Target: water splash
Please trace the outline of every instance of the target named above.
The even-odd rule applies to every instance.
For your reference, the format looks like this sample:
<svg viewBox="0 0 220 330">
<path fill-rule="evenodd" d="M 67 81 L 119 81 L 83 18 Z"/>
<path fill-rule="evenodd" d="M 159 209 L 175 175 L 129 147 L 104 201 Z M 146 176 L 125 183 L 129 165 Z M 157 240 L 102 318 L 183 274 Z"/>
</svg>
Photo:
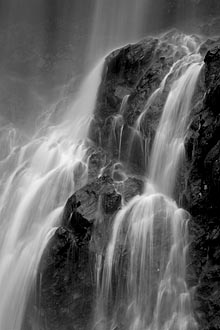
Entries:
<svg viewBox="0 0 220 330">
<path fill-rule="evenodd" d="M 94 109 L 98 88 L 100 83 L 103 65 L 103 60 L 93 71 L 84 82 L 75 101 L 65 113 L 59 125 L 52 127 L 44 124 L 44 130 L 40 129 L 32 140 L 16 139 L 16 131 L 6 127 L 2 129 L 3 137 L 0 141 L 2 145 L 7 144 L 7 148 L 1 149 L 0 171 L 1 175 L 0 186 L 0 280 L 0 330 L 18 330 L 22 328 L 23 317 L 29 295 L 37 273 L 39 263 L 45 248 L 55 230 L 56 226 L 59 226 L 64 205 L 68 197 L 81 185 L 85 184 L 87 177 L 87 161 L 88 157 L 86 139 L 90 120 Z"/>
<path fill-rule="evenodd" d="M 143 195 L 134 197 L 117 215 L 114 222 L 112 237 L 107 248 L 103 269 L 101 286 L 98 299 L 94 329 L 111 330 L 115 329 L 138 330 L 181 330 L 196 329 L 196 324 L 191 308 L 190 294 L 185 279 L 187 243 L 187 225 L 189 218 L 189 214 L 178 206 L 170 197 L 172 193 L 182 153 L 191 103 L 196 84 L 201 68 L 201 57 L 196 54 L 189 54 L 172 67 L 173 77 L 171 86 L 155 138 L 150 161 L 149 175 Z"/>
<path fill-rule="evenodd" d="M 108 319 L 102 319 L 102 325 L 99 329 L 112 329 L 116 326 L 130 330 L 155 329 L 191 329 L 196 325 L 191 313 L 190 296 L 185 281 L 185 260 L 187 237 L 187 227 L 188 213 L 178 208 L 175 202 L 160 193 L 148 194 L 137 196 L 119 212 L 115 220 L 112 238 L 107 251 L 102 287 L 102 293 L 101 312 L 108 312 Z M 112 312 L 110 306 L 114 306 Z"/>
</svg>

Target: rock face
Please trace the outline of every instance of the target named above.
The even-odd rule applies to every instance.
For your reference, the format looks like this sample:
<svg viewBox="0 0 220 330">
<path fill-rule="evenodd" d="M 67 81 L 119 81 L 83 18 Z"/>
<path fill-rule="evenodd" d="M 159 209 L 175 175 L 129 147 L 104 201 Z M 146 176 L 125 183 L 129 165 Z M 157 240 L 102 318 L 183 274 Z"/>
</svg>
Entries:
<svg viewBox="0 0 220 330">
<path fill-rule="evenodd" d="M 71 196 L 68 200 L 64 209 L 62 222 L 62 226 L 57 229 L 44 255 L 39 271 L 38 281 L 41 286 L 41 299 L 36 299 L 36 310 L 31 312 L 31 317 L 36 324 L 36 319 L 41 319 L 39 328 L 51 330 L 80 330 L 92 328 L 93 317 L 96 295 L 96 281 L 97 275 L 96 270 L 99 260 L 103 258 L 110 235 L 115 214 L 121 208 L 122 196 L 127 201 L 137 194 L 142 192 L 143 186 L 143 182 L 139 179 L 132 176 L 127 176 L 123 175 L 122 168 L 118 169 L 118 175 L 117 179 L 123 179 L 123 181 L 114 181 L 113 177 L 116 171 L 114 164 L 110 162 L 106 153 L 97 148 L 93 150 L 89 158 L 88 167 L 88 172 L 89 176 L 88 183 Z"/>
<path fill-rule="evenodd" d="M 145 111 L 147 100 L 158 87 L 176 60 L 185 56 L 184 47 L 172 47 L 170 41 L 177 46 L 182 43 L 182 36 L 175 31 L 160 38 L 150 38 L 115 51 L 107 57 L 93 122 L 90 129 L 91 148 L 88 164 L 88 183 L 73 194 L 66 203 L 62 223 L 62 227 L 58 228 L 43 259 L 40 269 L 42 292 L 42 303 L 39 309 L 42 321 L 42 329 L 69 330 L 69 329 L 84 330 L 91 329 L 95 306 L 97 274 L 109 240 L 114 217 L 122 204 L 143 191 L 144 176 L 154 135 L 169 88 L 169 81 L 165 84 L 162 95 Z M 192 216 L 189 227 L 191 240 L 189 248 L 187 273 L 188 283 L 194 294 L 194 308 L 199 330 L 220 329 L 220 224 L 219 220 L 220 166 L 220 118 L 219 114 L 220 94 L 220 48 L 216 39 L 212 42 L 204 42 L 200 54 L 205 54 L 203 67 L 193 101 L 189 128 L 185 142 L 186 158 L 178 176 L 176 199 Z M 138 135 L 135 122 L 140 113 L 144 113 L 144 124 Z M 194 46 L 189 44 L 189 49 Z"/>
<path fill-rule="evenodd" d="M 107 57 L 102 83 L 100 87 L 94 119 L 90 129 L 90 136 L 92 140 L 110 153 L 111 157 L 118 159 L 124 162 L 129 170 L 137 174 L 144 174 L 146 167 L 146 160 L 143 156 L 143 147 L 146 138 L 152 141 L 159 118 L 161 110 L 160 105 L 155 109 L 150 109 L 147 118 L 150 125 L 143 128 L 143 136 L 136 134 L 135 127 L 135 122 L 137 118 L 143 110 L 150 95 L 158 88 L 161 81 L 168 72 L 176 56 L 171 46 L 164 41 L 164 44 L 159 40 L 155 38 L 149 38 L 136 44 L 127 46 L 114 52 Z"/>
<path fill-rule="evenodd" d="M 219 329 L 220 325 L 220 296 L 219 287 L 220 265 L 220 224 L 219 219 L 220 209 L 219 200 L 220 178 L 220 110 L 219 106 L 220 102 L 220 46 L 216 47 L 208 51 L 204 59 L 204 67 L 202 79 L 204 79 L 203 93 L 203 97 L 197 109 L 193 109 L 192 116 L 192 122 L 188 134 L 186 142 L 186 149 L 187 153 L 186 162 L 186 170 L 185 175 L 187 179 L 187 183 L 186 192 L 188 201 L 185 205 L 193 217 L 190 223 L 190 229 L 192 236 L 192 242 L 190 248 L 191 265 L 194 270 L 194 275 L 193 279 L 195 287 L 195 309 L 198 314 L 201 329 Z"/>
</svg>

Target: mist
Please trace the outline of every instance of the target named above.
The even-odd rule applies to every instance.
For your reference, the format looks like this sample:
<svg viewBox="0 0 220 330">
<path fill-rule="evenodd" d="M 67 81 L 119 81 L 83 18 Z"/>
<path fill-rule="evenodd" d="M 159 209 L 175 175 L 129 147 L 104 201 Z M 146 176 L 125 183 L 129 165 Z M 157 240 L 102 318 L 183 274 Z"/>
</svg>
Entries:
<svg viewBox="0 0 220 330">
<path fill-rule="evenodd" d="M 161 33 L 172 28 L 177 28 L 189 33 L 202 33 L 211 34 L 216 33 L 220 26 L 219 21 L 212 22 L 220 13 L 220 4 L 218 0 L 177 0 L 147 0 L 120 2 L 124 8 L 117 8 L 119 2 L 115 0 L 100 2 L 100 0 L 15 0 L 0 0 L 0 45 L 1 49 L 0 58 L 0 105 L 1 120 L 11 122 L 29 134 L 36 130 L 38 123 L 37 118 L 56 106 L 64 99 L 73 97 L 79 86 L 81 80 L 101 57 L 113 49 L 126 43 L 133 42 L 148 35 Z"/>
</svg>

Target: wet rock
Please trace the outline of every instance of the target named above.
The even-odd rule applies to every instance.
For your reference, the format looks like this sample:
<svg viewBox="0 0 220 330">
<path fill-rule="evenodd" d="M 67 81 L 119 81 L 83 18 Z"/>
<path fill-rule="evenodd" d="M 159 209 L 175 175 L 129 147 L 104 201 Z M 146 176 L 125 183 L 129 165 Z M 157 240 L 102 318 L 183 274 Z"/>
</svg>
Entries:
<svg viewBox="0 0 220 330">
<path fill-rule="evenodd" d="M 127 202 L 135 196 L 140 194 L 143 193 L 144 187 L 144 181 L 139 178 L 133 177 L 128 177 L 124 182 L 121 188 L 121 192 L 125 202 Z"/>
<path fill-rule="evenodd" d="M 135 144 L 136 154 L 139 149 L 139 155 L 134 159 L 129 159 L 132 154 L 131 146 L 133 142 L 135 121 L 142 111 L 149 96 L 159 85 L 163 76 L 165 76 L 173 62 L 172 51 L 166 51 L 170 54 L 166 58 L 162 56 L 162 45 L 158 46 L 158 38 L 149 38 L 133 45 L 128 45 L 123 48 L 112 53 L 106 59 L 105 68 L 102 82 L 100 87 L 94 119 L 90 129 L 90 139 L 110 153 L 111 157 L 125 161 L 130 170 L 134 169 L 133 173 L 139 171 L 143 174 L 145 170 L 145 165 L 143 157 L 141 156 L 144 141 L 144 137 L 135 137 Z M 157 121 L 161 112 L 161 108 L 155 107 L 152 112 L 156 113 Z M 122 112 L 121 106 L 123 102 L 123 98 L 127 95 L 129 96 Z M 147 134 L 152 131 L 147 122 L 146 128 Z M 169 46 L 163 44 L 164 51 Z M 154 123 L 154 134 L 156 125 Z"/>
<path fill-rule="evenodd" d="M 94 264 L 99 247 L 98 242 L 94 243 L 94 227 L 100 234 L 100 249 L 105 249 L 108 241 L 105 236 L 108 232 L 108 240 L 110 235 L 110 230 L 115 214 L 121 206 L 121 195 L 116 192 L 111 177 L 103 176 L 84 186 L 69 198 L 64 209 L 62 221 L 62 226 L 57 229 L 54 236 L 51 241 L 43 258 L 43 261 L 39 271 L 39 281 L 42 287 L 41 292 L 43 303 L 38 307 L 41 318 L 42 327 L 49 329 L 65 330 L 71 326 L 74 330 L 90 329 L 93 316 L 93 310 L 96 295 L 95 270 Z M 100 165 L 95 156 L 93 164 L 97 161 L 99 169 Z M 102 215 L 102 219 L 98 216 L 98 212 Z"/>
<path fill-rule="evenodd" d="M 144 176 L 155 132 L 168 91 L 169 80 L 162 94 L 143 117 L 143 122 L 138 135 L 135 125 L 137 117 L 143 112 L 148 98 L 159 85 L 171 66 L 174 60 L 184 55 L 181 51 L 174 53 L 168 41 L 172 36 L 176 38 L 175 32 L 169 32 L 160 44 L 156 38 L 149 38 L 134 45 L 130 45 L 115 51 L 107 57 L 96 109 L 90 131 L 91 147 L 88 163 L 88 179 L 86 184 L 68 199 L 63 213 L 62 226 L 57 231 L 51 243 L 41 269 L 43 284 L 43 296 L 45 304 L 41 309 L 42 319 L 51 325 L 44 326 L 48 330 L 52 329 L 67 330 L 71 323 L 74 330 L 90 330 L 95 298 L 95 266 L 102 263 L 111 234 L 114 219 L 123 202 L 127 202 L 136 195 L 142 193 L 144 188 Z M 220 137 L 220 49 L 215 39 L 213 47 L 212 41 L 203 44 L 200 51 L 205 54 L 205 63 L 200 75 L 196 92 L 193 98 L 189 128 L 185 142 L 186 156 L 177 178 L 176 199 L 191 215 L 189 223 L 190 243 L 188 251 L 187 280 L 194 297 L 193 305 L 200 330 L 219 330 L 220 290 L 219 282 L 220 270 L 220 231 L 219 210 Z M 123 98 L 129 94 L 122 113 L 119 113 Z"/>
<path fill-rule="evenodd" d="M 110 161 L 109 156 L 103 149 L 99 148 L 95 148 L 95 149 L 92 153 L 89 158 L 88 167 L 88 182 L 92 182 L 100 175 L 102 170 Z"/>
<path fill-rule="evenodd" d="M 121 205 L 121 195 L 114 193 L 105 193 L 107 194 L 103 194 L 102 201 L 102 207 L 105 213 L 107 214 L 111 214 L 115 212 L 115 210 L 119 209 Z"/>
<path fill-rule="evenodd" d="M 213 48 L 218 45 L 219 45 L 220 41 L 220 38 L 218 37 L 214 38 L 209 38 L 202 43 L 200 47 L 199 51 L 203 57 L 204 56 L 205 56 L 209 50 Z"/>
<path fill-rule="evenodd" d="M 219 258 L 220 245 L 219 240 L 219 230 L 220 226 L 219 217 L 220 210 L 219 199 L 220 147 L 220 110 L 219 106 L 220 102 L 220 50 L 219 45 L 208 51 L 204 59 L 205 65 L 200 79 L 204 80 L 203 86 L 204 90 L 200 97 L 200 103 L 198 108 L 192 111 L 192 121 L 186 139 L 186 163 L 183 171 L 186 184 L 184 188 L 185 199 L 183 203 L 192 216 L 189 227 L 191 242 L 189 249 L 188 282 L 194 289 L 194 308 L 198 321 L 199 329 L 219 329 L 219 312 L 220 308 L 219 289 L 219 277 L 220 273 Z"/>
<path fill-rule="evenodd" d="M 200 330 L 219 329 L 219 315 L 220 305 L 218 292 L 220 288 L 218 283 L 220 246 L 219 242 L 219 197 L 220 149 L 220 91 L 220 51 L 218 37 L 203 43 L 199 51 L 205 55 L 204 63 L 193 99 L 189 128 L 185 142 L 186 158 L 182 165 L 177 178 L 176 198 L 185 209 L 191 213 L 189 229 L 191 243 L 189 247 L 188 257 L 187 278 L 194 296 L 193 306 Z M 100 140 L 93 139 L 97 144 L 101 145 L 109 152 L 113 159 L 118 160 L 119 155 L 118 151 L 120 132 L 122 133 L 120 142 L 123 150 L 120 154 L 120 161 L 124 164 L 130 163 L 129 171 L 136 175 L 145 174 L 143 169 L 147 167 L 146 159 L 140 159 L 144 148 L 149 153 L 168 90 L 166 85 L 163 95 L 148 110 L 144 118 L 141 130 L 141 135 L 135 135 L 134 124 L 139 114 L 143 112 L 147 99 L 158 86 L 164 76 L 168 71 L 173 62 L 168 58 L 172 52 L 165 41 L 160 47 L 155 46 L 152 56 L 145 67 L 144 62 L 140 62 L 140 66 L 136 68 L 140 77 L 135 81 L 136 77 L 135 73 L 126 84 L 124 78 L 133 72 L 127 68 L 134 62 L 133 57 L 134 53 L 129 46 L 122 51 L 116 51 L 107 62 L 107 71 L 101 87 L 95 118 L 96 122 L 94 127 L 98 127 Z M 126 201 L 143 191 L 143 180 L 137 181 L 131 175 L 126 177 L 119 171 L 115 171 L 113 177 L 116 182 L 117 189 Z M 111 138 L 113 121 L 109 119 L 120 111 L 120 102 L 110 102 L 106 95 L 113 93 L 116 98 L 121 99 L 129 90 L 130 94 L 122 118 L 118 123 L 114 139 Z M 100 252 L 104 250 L 103 241 L 99 237 L 104 237 L 103 230 L 95 229 L 96 236 L 93 248 Z M 166 59 L 161 58 L 163 53 L 169 54 Z M 131 50 L 131 63 L 128 55 Z M 110 111 L 105 113 L 105 106 Z M 104 240 L 108 240 L 108 233 Z M 182 54 L 174 54 L 178 57 Z M 135 155 L 133 161 L 131 155 Z"/>
<path fill-rule="evenodd" d="M 38 284 L 41 288 L 41 293 L 40 297 L 37 297 L 37 304 L 38 312 L 41 318 L 41 327 L 47 329 L 66 329 L 66 327 L 72 323 L 72 318 L 71 314 L 72 308 L 72 293 L 71 291 L 75 285 L 74 281 L 75 279 L 74 273 L 77 274 L 76 263 L 79 259 L 76 243 L 74 236 L 70 231 L 63 227 L 59 227 L 51 240 L 42 260 L 39 270 L 38 280 Z M 47 325 L 48 321 L 50 325 Z"/>
</svg>

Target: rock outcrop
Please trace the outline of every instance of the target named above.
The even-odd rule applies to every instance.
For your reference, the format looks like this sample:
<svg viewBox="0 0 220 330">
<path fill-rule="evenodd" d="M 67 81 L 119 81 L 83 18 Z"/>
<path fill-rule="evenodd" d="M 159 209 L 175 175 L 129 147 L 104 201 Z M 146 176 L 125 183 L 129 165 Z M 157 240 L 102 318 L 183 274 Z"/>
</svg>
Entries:
<svg viewBox="0 0 220 330">
<path fill-rule="evenodd" d="M 192 285 L 195 285 L 195 310 L 199 319 L 200 329 L 220 329 L 220 289 L 219 285 L 220 271 L 220 224 L 219 220 L 220 208 L 219 200 L 220 178 L 220 90 L 220 45 L 216 47 L 208 51 L 204 59 L 205 64 L 201 79 L 204 79 L 204 91 L 198 107 L 192 113 L 192 121 L 188 133 L 186 143 L 186 166 L 185 177 L 187 181 L 186 189 L 187 201 L 185 206 L 191 214 L 192 218 L 190 222 L 191 242 L 189 255 L 194 272 Z"/>
<path fill-rule="evenodd" d="M 40 302 L 36 298 L 36 310 L 31 312 L 33 318 L 42 320 L 38 326 L 44 329 L 63 330 L 78 330 L 89 329 L 92 327 L 93 315 L 96 297 L 96 267 L 98 263 L 104 256 L 111 232 L 113 222 L 115 215 L 121 206 L 122 198 L 126 201 L 130 200 L 134 196 L 141 193 L 143 189 L 143 181 L 133 176 L 124 174 L 122 166 L 117 166 L 110 161 L 107 154 L 102 150 L 98 148 L 89 156 L 88 167 L 89 180 L 87 184 L 73 194 L 68 200 L 64 209 L 62 221 L 62 226 L 57 229 L 42 259 L 39 271 L 38 281 L 41 286 L 41 293 Z"/>
<path fill-rule="evenodd" d="M 88 165 L 88 183 L 73 194 L 67 201 L 63 216 L 62 227 L 58 228 L 45 255 L 40 269 L 42 290 L 42 303 L 40 310 L 45 329 L 76 330 L 90 329 L 92 321 L 96 295 L 95 284 L 97 275 L 95 271 L 104 255 L 110 236 L 113 220 L 121 205 L 143 191 L 144 179 L 150 150 L 160 116 L 169 88 L 169 80 L 165 84 L 162 94 L 149 108 L 144 117 L 144 124 L 137 135 L 136 122 L 139 115 L 144 112 L 147 100 L 158 87 L 176 60 L 185 56 L 184 47 L 172 47 L 170 41 L 177 46 L 182 43 L 181 35 L 174 31 L 160 38 L 150 38 L 115 51 L 107 57 L 93 122 L 90 129 L 91 150 Z M 176 192 L 176 200 L 192 215 L 189 226 L 190 236 L 190 243 L 188 257 L 187 278 L 194 297 L 194 308 L 199 330 L 216 330 L 220 328 L 220 224 L 219 220 L 220 166 L 220 58 L 220 48 L 216 39 L 212 42 L 204 42 L 200 50 L 205 59 L 193 100 L 189 128 L 185 142 L 186 158 L 178 176 Z M 193 50 L 193 45 L 189 43 L 187 47 Z"/>
</svg>

